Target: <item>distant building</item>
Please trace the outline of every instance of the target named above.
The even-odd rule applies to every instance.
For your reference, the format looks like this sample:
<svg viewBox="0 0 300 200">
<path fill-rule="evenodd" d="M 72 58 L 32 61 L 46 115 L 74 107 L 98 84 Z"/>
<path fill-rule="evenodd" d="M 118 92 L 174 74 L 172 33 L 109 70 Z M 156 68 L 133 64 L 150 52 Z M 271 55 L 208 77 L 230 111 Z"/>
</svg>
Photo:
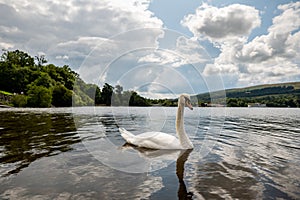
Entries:
<svg viewBox="0 0 300 200">
<path fill-rule="evenodd" d="M 266 104 L 256 103 L 250 103 L 249 102 L 248 107 L 266 107 Z"/>
</svg>

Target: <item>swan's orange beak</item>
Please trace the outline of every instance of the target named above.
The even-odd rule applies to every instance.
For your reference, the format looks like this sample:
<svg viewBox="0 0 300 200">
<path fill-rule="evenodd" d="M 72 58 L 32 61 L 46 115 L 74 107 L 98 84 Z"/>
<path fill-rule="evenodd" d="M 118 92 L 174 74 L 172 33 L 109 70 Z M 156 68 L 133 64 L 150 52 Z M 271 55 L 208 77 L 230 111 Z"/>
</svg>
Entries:
<svg viewBox="0 0 300 200">
<path fill-rule="evenodd" d="M 188 108 L 191 110 L 193 110 L 192 104 L 191 103 L 187 103 Z"/>
</svg>

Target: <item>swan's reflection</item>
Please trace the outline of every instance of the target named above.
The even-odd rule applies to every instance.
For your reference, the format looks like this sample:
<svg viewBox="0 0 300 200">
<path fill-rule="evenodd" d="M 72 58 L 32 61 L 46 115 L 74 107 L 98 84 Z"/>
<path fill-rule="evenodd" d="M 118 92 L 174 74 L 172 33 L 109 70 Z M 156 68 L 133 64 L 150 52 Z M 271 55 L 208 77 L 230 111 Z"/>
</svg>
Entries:
<svg viewBox="0 0 300 200">
<path fill-rule="evenodd" d="M 137 147 L 127 143 L 121 148 L 125 149 L 123 150 L 134 149 L 138 151 L 140 156 L 145 159 L 149 160 L 158 160 L 158 159 L 162 161 L 171 159 L 176 160 L 176 174 L 178 178 L 179 183 L 178 194 L 178 199 L 183 200 L 185 200 L 192 199 L 193 195 L 193 193 L 192 192 L 188 192 L 184 181 L 184 166 L 190 154 L 193 150 L 192 149 L 184 150 L 156 150 L 144 148 Z"/>
<path fill-rule="evenodd" d="M 178 197 L 178 199 L 183 200 L 185 200 L 192 199 L 193 193 L 187 191 L 185 183 L 183 179 L 184 177 L 184 165 L 187 160 L 189 156 L 192 151 L 192 149 L 187 149 L 189 150 L 182 150 L 181 153 L 178 158 L 176 162 L 176 174 L 178 178 L 179 182 Z"/>
</svg>

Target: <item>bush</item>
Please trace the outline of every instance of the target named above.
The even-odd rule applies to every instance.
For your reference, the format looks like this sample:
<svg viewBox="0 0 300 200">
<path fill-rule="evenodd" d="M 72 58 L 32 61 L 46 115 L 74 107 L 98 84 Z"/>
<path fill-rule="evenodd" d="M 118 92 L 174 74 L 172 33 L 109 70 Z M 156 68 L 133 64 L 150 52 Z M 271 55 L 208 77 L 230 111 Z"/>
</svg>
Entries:
<svg viewBox="0 0 300 200">
<path fill-rule="evenodd" d="M 52 105 L 56 106 L 57 107 L 65 107 L 72 106 L 72 91 L 69 90 L 64 86 L 60 84 L 54 87 L 52 95 Z"/>
<path fill-rule="evenodd" d="M 23 95 L 15 95 L 11 98 L 13 99 L 11 100 L 14 107 L 25 107 L 27 104 L 27 96 Z"/>
<path fill-rule="evenodd" d="M 51 89 L 47 89 L 46 87 L 42 86 L 31 85 L 29 88 L 28 92 L 28 96 L 27 105 L 30 107 L 51 107 L 52 95 Z"/>
</svg>

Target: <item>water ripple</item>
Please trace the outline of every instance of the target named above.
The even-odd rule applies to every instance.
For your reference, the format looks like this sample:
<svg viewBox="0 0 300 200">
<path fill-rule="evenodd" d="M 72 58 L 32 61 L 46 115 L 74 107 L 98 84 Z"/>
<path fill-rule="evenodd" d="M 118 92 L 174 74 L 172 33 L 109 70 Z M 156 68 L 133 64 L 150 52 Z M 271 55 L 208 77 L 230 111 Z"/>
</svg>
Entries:
<svg viewBox="0 0 300 200">
<path fill-rule="evenodd" d="M 300 192 L 300 127 L 300 114 L 299 109 L 268 109 L 226 108 L 227 116 L 222 116 L 216 108 L 195 108 L 195 112 L 188 112 L 185 121 L 185 127 L 195 146 L 185 164 L 185 177 L 180 181 L 176 175 L 176 164 L 172 164 L 161 170 L 147 174 L 131 174 L 119 172 L 104 165 L 85 150 L 83 143 L 97 145 L 104 136 L 119 148 L 125 143 L 118 130 L 119 125 L 135 133 L 151 130 L 149 123 L 149 108 L 132 108 L 129 113 L 129 108 L 101 108 L 74 108 L 74 110 L 52 109 L 29 109 L 10 111 L 1 111 L 0 132 L 0 184 L 0 198 L 14 197 L 18 199 L 45 198 L 51 199 L 62 198 L 121 199 L 125 197 L 133 199 L 147 198 L 152 199 L 164 199 L 189 193 L 201 199 L 300 199 Z M 161 130 L 175 135 L 175 120 L 176 108 L 164 108 L 167 116 Z"/>
</svg>

